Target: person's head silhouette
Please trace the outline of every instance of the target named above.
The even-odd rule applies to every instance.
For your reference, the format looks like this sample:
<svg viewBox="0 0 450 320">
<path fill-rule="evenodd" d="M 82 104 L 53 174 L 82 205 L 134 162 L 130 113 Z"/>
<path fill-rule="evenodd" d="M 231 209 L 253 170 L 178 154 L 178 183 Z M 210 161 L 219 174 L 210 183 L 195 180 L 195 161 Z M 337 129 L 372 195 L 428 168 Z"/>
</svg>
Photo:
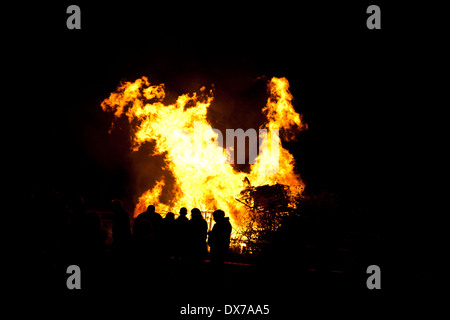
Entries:
<svg viewBox="0 0 450 320">
<path fill-rule="evenodd" d="M 197 208 L 193 208 L 191 211 L 191 218 L 194 220 L 202 219 L 201 211 Z"/>
<path fill-rule="evenodd" d="M 184 207 L 182 207 L 179 212 L 180 216 L 185 217 L 187 214 L 187 209 Z"/>
<path fill-rule="evenodd" d="M 219 210 L 214 211 L 213 214 L 214 221 L 216 222 L 220 221 L 224 219 L 225 215 L 224 211 L 219 209 Z"/>
<path fill-rule="evenodd" d="M 113 211 L 120 211 L 118 210 L 122 209 L 122 202 L 120 200 L 116 199 L 113 199 L 111 203 Z"/>
<path fill-rule="evenodd" d="M 165 217 L 166 219 L 171 221 L 174 220 L 174 213 L 172 212 L 168 212 Z"/>
<path fill-rule="evenodd" d="M 147 208 L 147 212 L 150 213 L 154 213 L 155 211 L 155 206 L 153 205 L 149 205 Z"/>
</svg>

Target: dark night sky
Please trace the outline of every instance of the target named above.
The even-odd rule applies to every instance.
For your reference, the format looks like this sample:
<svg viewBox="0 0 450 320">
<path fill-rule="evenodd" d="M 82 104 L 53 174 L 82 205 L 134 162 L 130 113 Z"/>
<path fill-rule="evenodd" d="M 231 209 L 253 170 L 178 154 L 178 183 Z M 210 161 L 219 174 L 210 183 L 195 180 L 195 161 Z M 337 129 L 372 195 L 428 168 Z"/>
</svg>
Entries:
<svg viewBox="0 0 450 320">
<path fill-rule="evenodd" d="M 399 192 L 396 186 L 406 177 L 412 181 L 402 157 L 421 136 L 413 127 L 426 121 L 417 119 L 416 107 L 429 102 L 431 84 L 423 81 L 430 77 L 431 68 L 419 63 L 427 52 L 422 41 L 432 41 L 417 27 L 407 26 L 397 19 L 405 9 L 382 2 L 382 30 L 366 30 L 366 3 L 329 4 L 323 3 L 298 5 L 292 1 L 243 7 L 238 3 L 224 3 L 218 6 L 190 4 L 145 5 L 130 3 L 120 5 L 79 3 L 82 13 L 82 30 L 67 30 L 65 9 L 70 3 L 61 2 L 56 6 L 39 4 L 24 7 L 20 11 L 22 37 L 17 37 L 18 58 L 20 63 L 16 66 L 22 86 L 19 90 L 26 105 L 26 122 L 29 133 L 26 150 L 20 150 L 30 159 L 27 174 L 31 186 L 46 183 L 86 195 L 93 202 L 102 203 L 113 196 L 130 197 L 130 160 L 127 154 L 127 141 L 122 132 L 108 135 L 111 117 L 100 109 L 100 102 L 114 90 L 122 79 L 130 81 L 145 75 L 156 83 L 163 83 L 174 95 L 194 91 L 201 86 L 215 84 L 216 112 L 225 112 L 228 118 L 239 125 L 243 107 L 256 114 L 267 96 L 254 82 L 258 76 L 284 76 L 290 81 L 296 110 L 302 114 L 310 129 L 299 134 L 299 140 L 286 145 L 296 158 L 300 174 L 313 191 L 325 189 L 355 200 L 365 207 L 390 199 Z M 228 110 L 220 110 L 226 103 Z"/>
</svg>

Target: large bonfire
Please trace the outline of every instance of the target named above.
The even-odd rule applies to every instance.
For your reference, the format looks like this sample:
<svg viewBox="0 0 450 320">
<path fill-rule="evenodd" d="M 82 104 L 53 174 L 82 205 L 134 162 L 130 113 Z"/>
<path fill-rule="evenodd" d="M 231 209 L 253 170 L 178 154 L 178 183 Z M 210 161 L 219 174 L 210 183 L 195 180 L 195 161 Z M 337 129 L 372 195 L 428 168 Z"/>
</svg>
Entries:
<svg viewBox="0 0 450 320">
<path fill-rule="evenodd" d="M 218 130 L 213 129 L 207 118 L 207 112 L 213 100 L 213 91 L 200 88 L 198 93 L 180 95 L 173 104 L 164 104 L 166 94 L 164 84 L 153 85 L 146 76 L 131 82 L 124 82 L 100 104 L 103 110 L 113 112 L 116 119 L 126 116 L 130 124 L 131 144 L 132 152 L 136 152 L 147 142 L 154 143 L 153 155 L 164 156 L 163 174 L 161 178 L 153 182 L 152 187 L 139 196 L 139 200 L 135 208 L 134 217 L 145 210 L 148 205 L 155 204 L 157 212 L 164 214 L 170 211 L 177 212 L 182 207 L 192 208 L 197 207 L 206 213 L 220 208 L 228 214 L 235 230 L 245 223 L 247 211 L 246 205 L 235 199 L 251 183 L 264 183 L 268 185 L 280 184 L 295 187 L 296 192 L 301 192 L 305 184 L 294 170 L 295 163 L 292 155 L 282 147 L 279 132 L 284 140 L 292 139 L 298 130 L 306 129 L 307 125 L 303 123 L 301 117 L 292 106 L 292 96 L 289 90 L 289 84 L 286 78 L 273 78 L 267 83 L 269 95 L 266 105 L 262 110 L 267 120 L 260 126 L 258 154 L 248 173 L 236 171 L 230 159 L 233 149 L 224 147 Z M 165 193 L 171 194 L 170 200 L 163 201 L 161 196 Z M 176 183 L 167 183 L 169 177 Z"/>
</svg>

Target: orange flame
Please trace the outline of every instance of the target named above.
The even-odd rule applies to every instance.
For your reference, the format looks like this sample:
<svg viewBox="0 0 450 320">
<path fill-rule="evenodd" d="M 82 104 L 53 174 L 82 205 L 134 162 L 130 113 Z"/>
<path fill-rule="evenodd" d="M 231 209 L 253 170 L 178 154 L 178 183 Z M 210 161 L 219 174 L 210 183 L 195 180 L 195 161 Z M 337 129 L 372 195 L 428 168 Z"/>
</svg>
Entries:
<svg viewBox="0 0 450 320">
<path fill-rule="evenodd" d="M 260 142 L 259 153 L 254 164 L 250 164 L 250 173 L 237 172 L 230 163 L 230 151 L 219 144 L 221 138 L 206 119 L 208 110 L 213 100 L 213 92 L 202 87 L 198 93 L 180 95 L 173 104 L 164 104 L 165 93 L 164 84 L 152 86 L 147 77 L 143 77 L 133 82 L 125 82 L 101 104 L 102 110 L 114 112 L 116 118 L 126 116 L 131 124 L 132 150 L 137 151 L 145 143 L 151 141 L 155 143 L 153 155 L 164 155 L 164 173 L 174 176 L 176 182 L 172 185 L 166 185 L 166 175 L 157 181 L 153 188 L 144 192 L 140 197 L 134 212 L 134 217 L 144 211 L 148 205 L 154 204 L 158 212 L 178 211 L 182 207 L 192 208 L 197 207 L 203 211 L 221 209 L 230 215 L 230 221 L 235 228 L 240 226 L 246 211 L 243 205 L 234 199 L 245 186 L 245 177 L 255 184 L 272 184 L 279 183 L 297 187 L 302 190 L 304 185 L 299 175 L 294 170 L 295 162 L 293 156 L 281 146 L 280 138 L 277 133 L 279 128 L 284 133 L 296 131 L 307 128 L 292 106 L 292 96 L 289 90 L 289 84 L 286 78 L 272 78 L 268 84 L 270 96 L 266 105 L 262 110 L 267 117 L 267 121 L 261 128 L 259 136 Z M 161 195 L 169 192 L 172 198 L 169 204 L 161 202 Z M 294 135 L 283 134 L 284 139 L 292 139 Z"/>
</svg>

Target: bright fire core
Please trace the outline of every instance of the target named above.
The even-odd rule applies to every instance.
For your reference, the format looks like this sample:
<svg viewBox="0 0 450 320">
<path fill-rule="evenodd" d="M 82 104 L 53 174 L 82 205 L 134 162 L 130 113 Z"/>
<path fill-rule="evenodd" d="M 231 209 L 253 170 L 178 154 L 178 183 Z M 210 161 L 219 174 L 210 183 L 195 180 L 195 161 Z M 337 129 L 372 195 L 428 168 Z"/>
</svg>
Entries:
<svg viewBox="0 0 450 320">
<path fill-rule="evenodd" d="M 308 128 L 292 105 L 292 96 L 289 90 L 289 84 L 286 78 L 273 78 L 267 83 L 269 95 L 266 105 L 262 110 L 267 120 L 260 128 L 267 129 L 268 135 L 260 135 L 259 151 L 255 163 L 250 165 L 250 173 L 236 171 L 230 161 L 230 152 L 219 143 L 218 135 L 207 119 L 207 112 L 213 100 L 213 91 L 208 91 L 203 87 L 196 93 L 180 95 L 173 104 L 164 104 L 165 94 L 164 84 L 156 85 L 150 83 L 147 77 L 143 77 L 133 82 L 124 82 L 101 104 L 102 110 L 113 112 L 116 118 L 127 117 L 131 128 L 132 153 L 138 150 L 147 142 L 153 142 L 155 146 L 152 155 L 162 155 L 164 159 L 163 177 L 154 182 L 153 187 L 142 194 L 135 208 L 134 217 L 146 210 L 148 205 L 154 204 L 157 211 L 163 214 L 171 211 L 177 213 L 182 206 L 189 209 L 196 207 L 204 212 L 221 209 L 229 216 L 233 229 L 240 227 L 247 213 L 246 207 L 235 198 L 246 186 L 246 181 L 256 184 L 273 184 L 278 183 L 296 187 L 302 190 L 305 184 L 294 170 L 295 163 L 292 155 L 281 146 L 280 136 L 271 134 L 271 130 L 279 129 L 284 139 L 292 139 L 296 131 Z M 170 193 L 171 199 L 165 203 L 160 200 L 163 193 Z M 194 141 L 199 134 L 194 134 L 194 128 L 201 131 L 201 141 Z M 167 184 L 169 174 L 174 178 L 175 183 Z M 200 151 L 194 146 L 201 145 Z M 279 147 L 273 148 L 275 142 Z M 275 156 L 273 151 L 279 151 Z"/>
</svg>

